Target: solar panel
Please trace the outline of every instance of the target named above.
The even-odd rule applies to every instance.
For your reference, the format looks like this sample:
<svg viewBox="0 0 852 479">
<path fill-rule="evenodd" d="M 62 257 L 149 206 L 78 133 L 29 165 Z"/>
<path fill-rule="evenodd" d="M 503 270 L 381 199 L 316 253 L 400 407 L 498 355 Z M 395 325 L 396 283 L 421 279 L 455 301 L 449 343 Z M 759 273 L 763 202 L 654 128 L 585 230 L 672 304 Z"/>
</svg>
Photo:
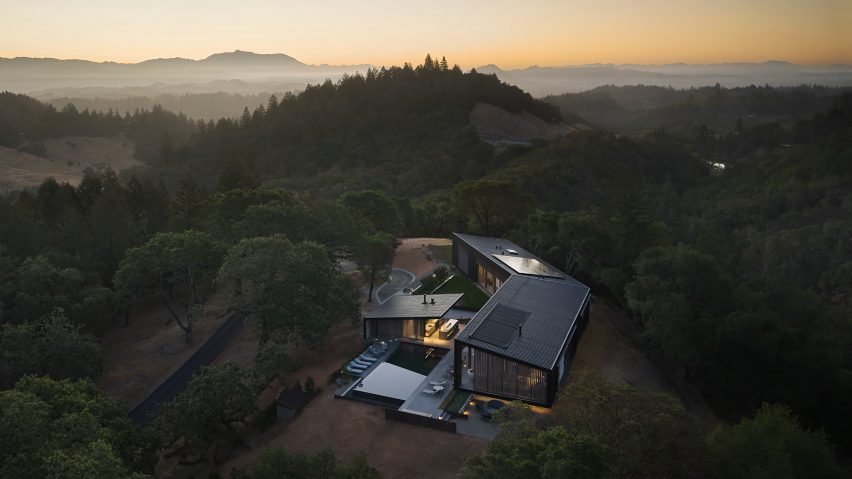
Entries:
<svg viewBox="0 0 852 479">
<path fill-rule="evenodd" d="M 528 258 L 506 255 L 494 254 L 492 256 L 519 274 L 564 279 L 566 274 L 542 262 L 535 258 Z"/>
<path fill-rule="evenodd" d="M 518 328 L 525 322 L 530 313 L 500 304 L 497 304 L 488 315 L 477 327 L 470 337 L 477 340 L 503 348 L 508 347 L 512 340 L 518 332 Z"/>
</svg>

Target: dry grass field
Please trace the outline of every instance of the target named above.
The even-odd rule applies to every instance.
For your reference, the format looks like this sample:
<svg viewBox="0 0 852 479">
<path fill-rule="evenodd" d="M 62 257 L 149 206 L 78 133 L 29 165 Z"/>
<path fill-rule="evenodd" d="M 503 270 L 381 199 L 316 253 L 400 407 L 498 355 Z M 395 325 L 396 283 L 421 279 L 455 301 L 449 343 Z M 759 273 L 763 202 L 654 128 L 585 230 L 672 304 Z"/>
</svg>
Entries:
<svg viewBox="0 0 852 479">
<path fill-rule="evenodd" d="M 87 167 L 97 171 L 109 167 L 117 172 L 136 166 L 140 166 L 144 164 L 133 157 L 134 147 L 131 141 L 119 137 L 113 138 L 73 137 L 69 136 L 57 139 L 48 139 L 43 141 L 46 152 L 46 157 L 37 156 L 5 147 L 0 147 L 0 191 L 28 188 L 38 186 L 45 178 L 52 177 L 59 182 L 67 182 L 76 186 L 80 181 Z"/>
</svg>

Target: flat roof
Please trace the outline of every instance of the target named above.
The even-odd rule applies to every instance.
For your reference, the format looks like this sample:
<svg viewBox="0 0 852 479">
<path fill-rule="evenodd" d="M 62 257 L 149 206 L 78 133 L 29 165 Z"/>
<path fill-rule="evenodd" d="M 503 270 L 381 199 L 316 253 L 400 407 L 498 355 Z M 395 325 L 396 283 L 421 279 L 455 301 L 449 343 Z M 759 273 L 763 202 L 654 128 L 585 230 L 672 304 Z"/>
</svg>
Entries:
<svg viewBox="0 0 852 479">
<path fill-rule="evenodd" d="M 469 337 L 506 349 L 517 334 L 521 333 L 522 327 L 530 313 L 528 312 L 509 307 L 502 304 L 497 304 Z"/>
<path fill-rule="evenodd" d="M 510 254 L 492 254 L 492 256 L 512 269 L 518 274 L 549 277 L 559 279 L 563 279 L 567 276 L 560 271 L 536 258 L 521 257 Z"/>
<path fill-rule="evenodd" d="M 369 394 L 405 401 L 418 389 L 425 379 L 426 376 L 386 362 L 382 362 L 356 386 L 354 391 Z"/>
<path fill-rule="evenodd" d="M 562 280 L 519 275 L 512 275 L 474 317 L 465 329 L 457 336 L 456 340 L 480 349 L 498 354 L 546 370 L 552 370 L 555 366 L 562 349 L 590 294 L 590 289 L 582 284 L 576 285 Z M 515 317 L 514 324 L 521 323 L 521 332 L 514 330 L 510 336 L 506 330 L 507 339 L 498 345 L 488 341 L 495 322 L 508 323 L 502 319 L 510 316 Z M 500 313 L 504 309 L 527 313 L 522 322 L 518 321 L 517 312 L 510 315 Z"/>
<path fill-rule="evenodd" d="M 426 294 L 426 304 L 423 304 L 424 295 L 398 295 L 392 297 L 372 311 L 362 313 L 363 319 L 417 319 L 442 318 L 462 297 L 463 293 L 453 294 Z"/>
<path fill-rule="evenodd" d="M 507 239 L 474 235 L 458 233 L 452 233 L 455 237 L 471 247 L 490 260 L 492 264 L 512 275 L 547 276 L 566 283 L 584 287 L 585 285 L 554 267 L 518 245 Z M 521 258 L 535 261 L 524 264 Z M 508 250 L 513 250 L 517 254 L 512 254 Z M 508 261 L 502 261 L 504 257 Z M 513 261 L 514 265 L 508 263 Z"/>
</svg>

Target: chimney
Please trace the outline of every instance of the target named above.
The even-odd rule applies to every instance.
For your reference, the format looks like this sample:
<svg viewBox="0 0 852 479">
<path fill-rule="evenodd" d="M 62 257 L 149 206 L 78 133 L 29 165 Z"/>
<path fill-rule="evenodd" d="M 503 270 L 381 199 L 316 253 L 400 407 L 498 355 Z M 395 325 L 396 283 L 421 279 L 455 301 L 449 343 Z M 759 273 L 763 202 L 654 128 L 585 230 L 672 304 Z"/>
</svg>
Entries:
<svg viewBox="0 0 852 479">
<path fill-rule="evenodd" d="M 433 298 L 435 297 L 431 298 L 431 304 L 435 305 L 433 304 L 435 304 L 435 299 Z"/>
<path fill-rule="evenodd" d="M 423 295 L 423 300 L 422 304 L 427 304 L 427 301 L 426 294 Z"/>
<path fill-rule="evenodd" d="M 518 324 L 518 336 L 521 336 L 522 334 L 522 324 Z"/>
</svg>

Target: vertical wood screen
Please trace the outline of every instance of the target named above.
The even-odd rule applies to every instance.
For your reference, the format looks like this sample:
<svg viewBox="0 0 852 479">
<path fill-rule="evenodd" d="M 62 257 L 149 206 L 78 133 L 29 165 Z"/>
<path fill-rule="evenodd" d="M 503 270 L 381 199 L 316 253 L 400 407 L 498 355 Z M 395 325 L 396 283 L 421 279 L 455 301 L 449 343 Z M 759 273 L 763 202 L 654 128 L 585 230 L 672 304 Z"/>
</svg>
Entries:
<svg viewBox="0 0 852 479">
<path fill-rule="evenodd" d="M 547 403 L 547 371 L 527 366 L 477 349 L 472 355 L 471 362 L 474 378 L 474 389 L 481 392 L 501 395 L 543 403 Z"/>
</svg>

